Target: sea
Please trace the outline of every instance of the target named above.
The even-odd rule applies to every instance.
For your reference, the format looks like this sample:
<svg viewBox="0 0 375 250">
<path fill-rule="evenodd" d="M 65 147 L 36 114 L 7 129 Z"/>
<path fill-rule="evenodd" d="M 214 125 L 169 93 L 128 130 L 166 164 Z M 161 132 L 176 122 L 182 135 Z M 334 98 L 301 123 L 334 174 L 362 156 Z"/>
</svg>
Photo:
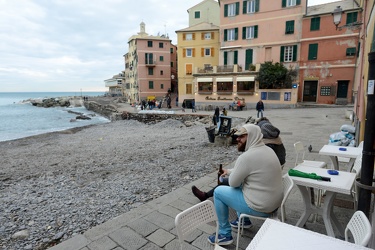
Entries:
<svg viewBox="0 0 375 250">
<path fill-rule="evenodd" d="M 105 92 L 18 92 L 0 92 L 0 141 L 7 141 L 46 133 L 65 130 L 73 128 L 96 124 L 106 123 L 110 122 L 110 120 L 100 115 L 88 110 L 84 107 L 58 107 L 48 108 L 36 107 L 25 101 L 31 99 L 41 99 L 55 97 L 88 96 L 86 97 L 103 96 Z M 73 122 L 71 120 L 77 116 L 76 114 L 68 112 L 69 110 L 87 115 L 96 114 L 89 120 L 77 120 Z"/>
</svg>

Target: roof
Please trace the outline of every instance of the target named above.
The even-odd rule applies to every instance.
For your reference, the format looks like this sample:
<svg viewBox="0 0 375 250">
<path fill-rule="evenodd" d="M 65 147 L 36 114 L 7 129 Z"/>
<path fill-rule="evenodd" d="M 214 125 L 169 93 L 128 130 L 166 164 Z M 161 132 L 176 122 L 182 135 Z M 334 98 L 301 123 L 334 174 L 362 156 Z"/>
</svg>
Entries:
<svg viewBox="0 0 375 250">
<path fill-rule="evenodd" d="M 217 1 L 213 0 L 203 0 L 203 1 L 189 8 L 187 11 L 189 13 L 191 9 L 196 7 L 207 1 L 209 1 L 217 3 Z"/>
<path fill-rule="evenodd" d="M 219 30 L 220 28 L 220 27 L 211 23 L 203 22 L 202 23 L 182 29 L 175 31 L 176 33 L 178 32 L 195 31 L 200 31 L 215 30 Z"/>
<path fill-rule="evenodd" d="M 307 7 L 307 12 L 306 16 L 312 16 L 326 14 L 331 14 L 337 6 L 341 7 L 343 11 L 351 10 L 360 9 L 359 5 L 353 0 L 344 0 L 340 1 L 337 1 L 329 3 Z"/>
</svg>

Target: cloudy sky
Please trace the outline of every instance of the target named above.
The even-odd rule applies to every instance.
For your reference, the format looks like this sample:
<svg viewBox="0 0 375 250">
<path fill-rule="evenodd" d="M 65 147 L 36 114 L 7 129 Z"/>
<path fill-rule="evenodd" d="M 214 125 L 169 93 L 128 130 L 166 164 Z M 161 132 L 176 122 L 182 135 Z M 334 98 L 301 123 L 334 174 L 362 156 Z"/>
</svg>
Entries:
<svg viewBox="0 0 375 250">
<path fill-rule="evenodd" d="M 188 16 L 187 9 L 201 2 L 201 0 L 61 0 L 0 0 L 0 92 L 23 92 L 98 91 L 106 91 L 103 81 L 124 70 L 124 62 L 123 55 L 127 52 L 128 46 L 127 42 L 129 37 L 139 32 L 139 24 L 143 21 L 146 25 L 146 32 L 151 35 L 163 34 L 167 33 L 173 42 L 176 43 L 176 30 L 188 27 Z M 332 2 L 336 0 L 309 0 L 309 6 L 328 2 Z"/>
</svg>

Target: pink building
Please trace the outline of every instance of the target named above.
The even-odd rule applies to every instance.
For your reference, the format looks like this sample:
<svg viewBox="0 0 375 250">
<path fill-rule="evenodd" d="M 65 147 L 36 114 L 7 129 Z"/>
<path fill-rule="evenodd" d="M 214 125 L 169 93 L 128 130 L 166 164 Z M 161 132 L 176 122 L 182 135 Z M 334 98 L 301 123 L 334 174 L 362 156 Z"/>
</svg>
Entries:
<svg viewBox="0 0 375 250">
<path fill-rule="evenodd" d="M 361 20 L 361 10 L 354 0 L 345 0 L 326 4 L 308 7 L 307 12 L 302 21 L 302 33 L 301 44 L 298 101 L 301 102 L 314 102 L 324 104 L 342 104 L 353 103 L 355 85 L 354 80 L 357 62 L 359 39 L 359 31 L 358 27 L 350 27 L 350 24 Z M 336 29 L 333 23 L 332 13 L 339 4 L 344 12 L 343 19 L 340 26 L 346 25 L 346 27 Z"/>
</svg>

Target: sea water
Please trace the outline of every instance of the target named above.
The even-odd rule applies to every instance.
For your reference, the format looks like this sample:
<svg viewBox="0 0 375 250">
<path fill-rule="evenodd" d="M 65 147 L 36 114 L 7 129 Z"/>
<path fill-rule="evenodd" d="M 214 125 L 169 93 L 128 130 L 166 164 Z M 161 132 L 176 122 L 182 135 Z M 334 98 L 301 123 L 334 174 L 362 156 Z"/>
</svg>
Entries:
<svg viewBox="0 0 375 250">
<path fill-rule="evenodd" d="M 29 102 L 22 102 L 29 99 L 76 96 L 103 96 L 105 92 L 89 92 L 85 93 L 63 92 L 0 92 L 0 141 L 6 141 L 51 132 L 64 130 L 72 128 L 90 125 L 111 122 L 108 119 L 88 110 L 84 107 L 61 107 L 45 108 L 32 106 Z M 68 112 L 69 110 L 87 115 L 94 114 L 94 116 L 90 116 L 91 120 L 77 120 L 72 122 L 78 114 L 70 113 Z"/>
</svg>

